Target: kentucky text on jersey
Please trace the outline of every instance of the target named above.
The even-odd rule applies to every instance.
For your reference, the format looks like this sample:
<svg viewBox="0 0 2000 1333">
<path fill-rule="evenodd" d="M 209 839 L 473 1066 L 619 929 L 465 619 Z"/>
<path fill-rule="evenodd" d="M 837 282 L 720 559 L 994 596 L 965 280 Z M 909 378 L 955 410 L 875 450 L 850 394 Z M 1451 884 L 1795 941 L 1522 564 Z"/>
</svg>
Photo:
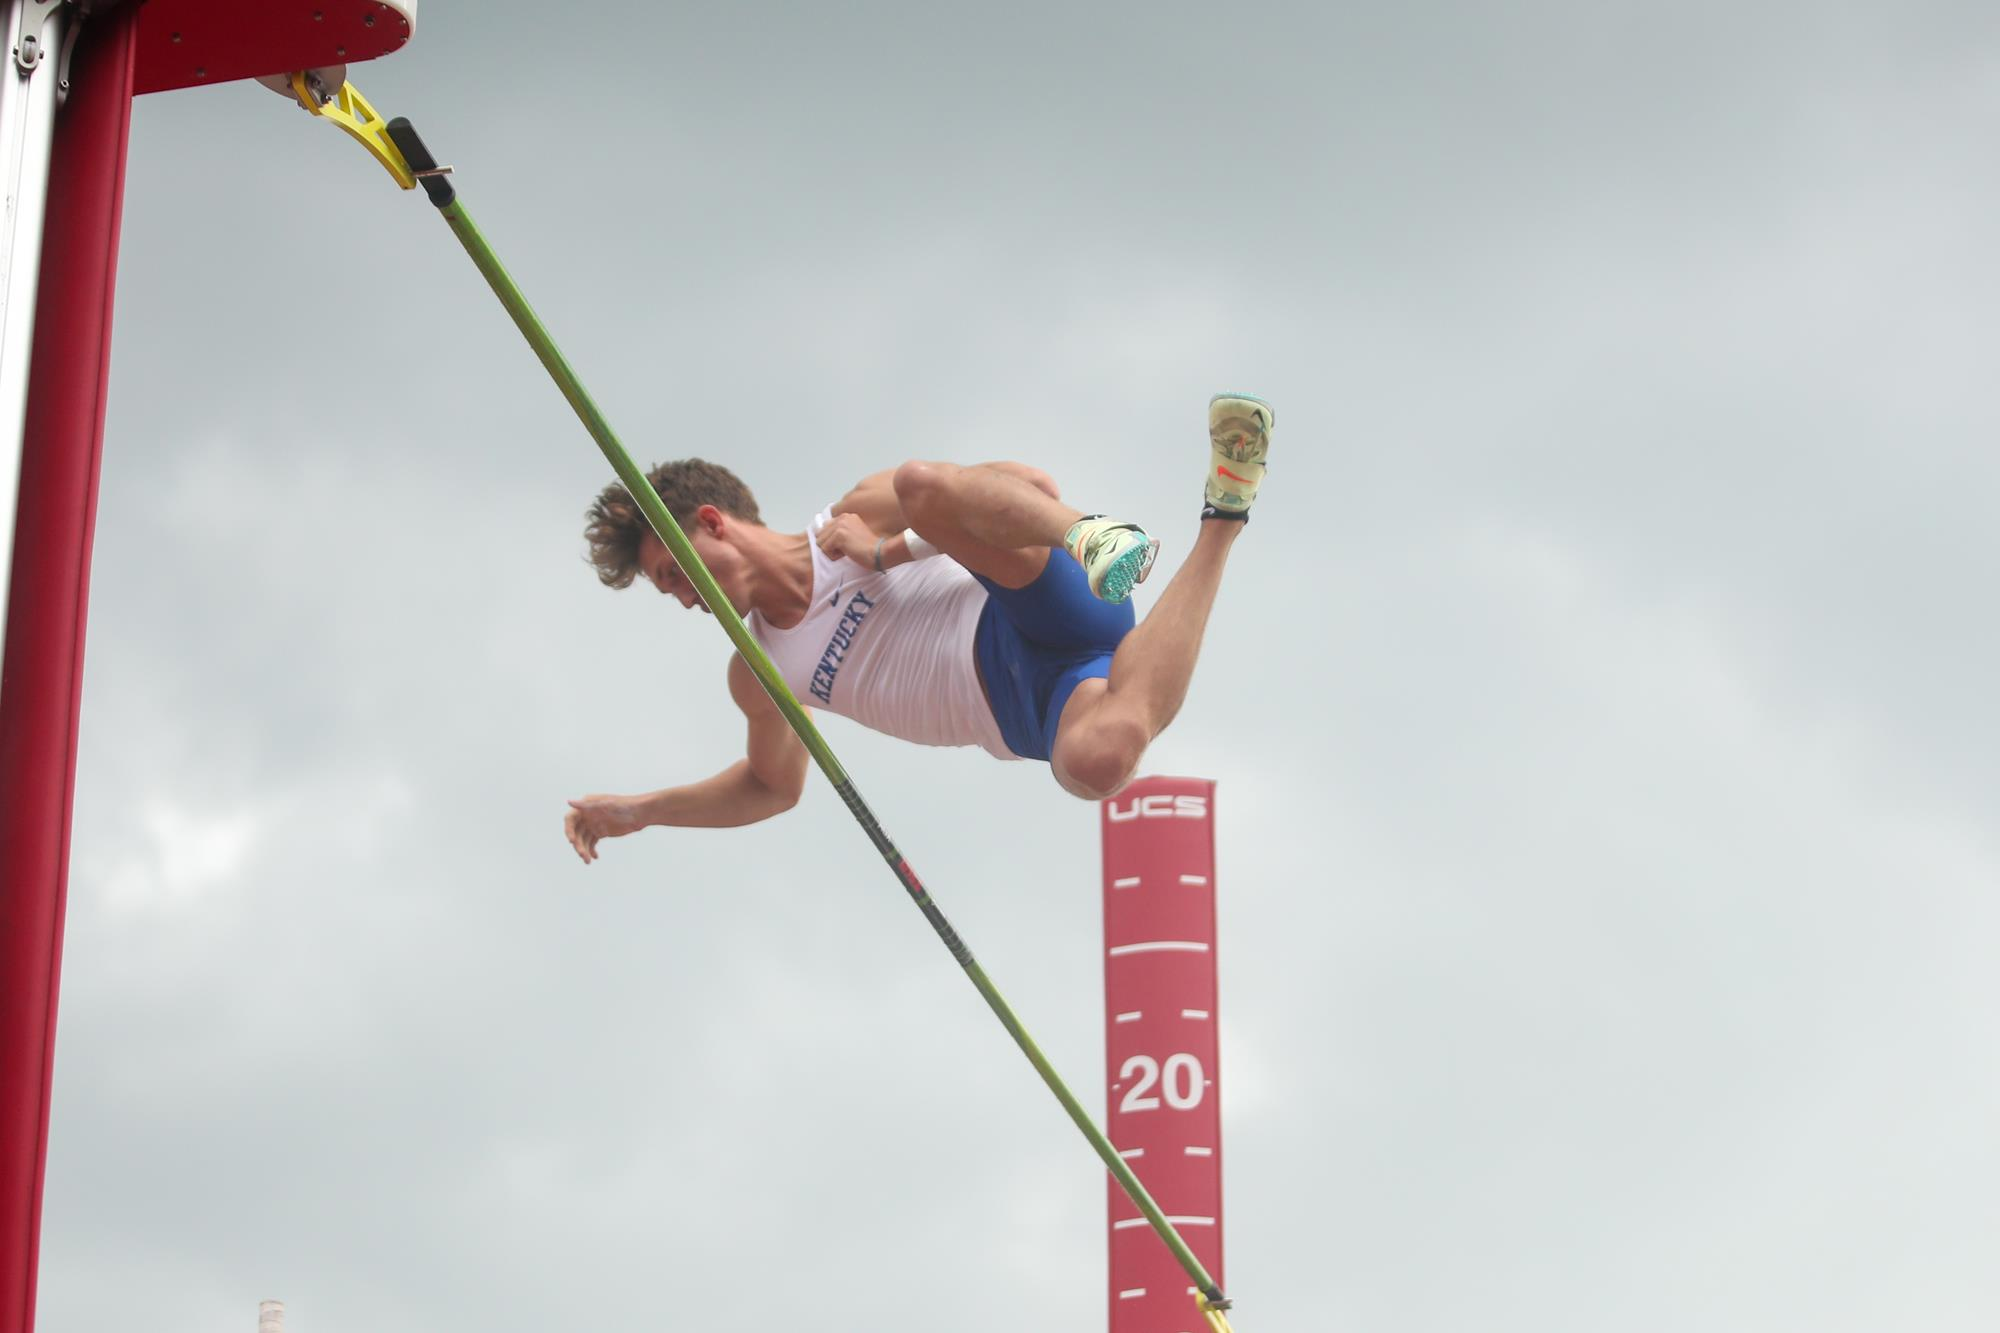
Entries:
<svg viewBox="0 0 2000 1333">
<path fill-rule="evenodd" d="M 812 678 L 809 692 L 823 702 L 830 704 L 835 678 L 861 624 L 876 603 L 857 591 L 842 615 Z"/>
</svg>

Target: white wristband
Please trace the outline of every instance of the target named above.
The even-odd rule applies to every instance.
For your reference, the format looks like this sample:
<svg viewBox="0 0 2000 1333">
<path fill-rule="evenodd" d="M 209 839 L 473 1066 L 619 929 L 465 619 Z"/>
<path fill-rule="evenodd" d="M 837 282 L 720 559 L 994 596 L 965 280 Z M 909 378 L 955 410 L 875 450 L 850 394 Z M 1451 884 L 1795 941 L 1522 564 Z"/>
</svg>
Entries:
<svg viewBox="0 0 2000 1333">
<path fill-rule="evenodd" d="M 928 558 L 940 554 L 939 548 L 929 543 L 913 530 L 907 528 L 901 533 L 912 561 Z"/>
</svg>

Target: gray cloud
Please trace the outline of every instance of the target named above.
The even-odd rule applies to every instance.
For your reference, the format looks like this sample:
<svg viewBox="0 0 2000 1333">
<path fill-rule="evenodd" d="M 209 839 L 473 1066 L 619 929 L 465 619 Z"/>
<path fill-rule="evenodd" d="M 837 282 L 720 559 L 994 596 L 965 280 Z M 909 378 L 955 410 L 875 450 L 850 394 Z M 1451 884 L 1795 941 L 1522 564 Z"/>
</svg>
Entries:
<svg viewBox="0 0 2000 1333">
<path fill-rule="evenodd" d="M 775 524 L 796 526 L 858 475 L 908 456 L 1025 457 L 1165 536 L 1164 579 L 1191 538 L 1202 399 L 1225 386 L 1269 393 L 1281 417 L 1270 491 L 1236 559 L 1187 708 L 1150 766 L 1219 778 L 1230 1276 L 1242 1328 L 1976 1330 L 1996 1318 L 1995 807 L 1993 433 L 1995 16 L 1970 4 L 1313 12 L 1305 6 L 697 11 L 436 4 L 407 53 L 353 75 L 384 112 L 412 117 L 640 460 L 704 453 L 739 464 Z M 720 636 L 647 593 L 605 594 L 580 563 L 579 514 L 608 471 L 437 219 L 335 133 L 249 86 L 146 98 L 136 109 L 93 608 L 43 1261 L 41 1327 L 81 1329 L 114 1291 L 164 1333 L 226 1326 L 280 1295 L 298 1331 L 556 1327 L 586 1319 L 913 1329 L 1099 1325 L 1103 1182 L 1094 1160 L 825 792 L 765 829 L 635 837 L 584 870 L 557 834 L 564 797 L 702 777 L 736 753 Z M 1101 1110 L 1095 818 L 1034 767 L 899 746 L 833 719 L 826 731 L 883 819 L 1062 1071 Z"/>
</svg>

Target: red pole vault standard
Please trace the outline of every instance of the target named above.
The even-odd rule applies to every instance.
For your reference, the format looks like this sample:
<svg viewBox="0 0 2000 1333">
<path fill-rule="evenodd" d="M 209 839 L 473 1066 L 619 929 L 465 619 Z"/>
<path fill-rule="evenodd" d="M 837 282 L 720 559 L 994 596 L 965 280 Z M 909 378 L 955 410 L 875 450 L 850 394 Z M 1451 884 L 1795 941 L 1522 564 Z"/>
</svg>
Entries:
<svg viewBox="0 0 2000 1333">
<path fill-rule="evenodd" d="M 20 480 L 0 689 L 0 1002 L 0 1333 L 25 1333 L 33 1327 L 44 1154 L 47 1142 L 90 553 L 106 392 L 114 273 L 131 103 L 137 4 L 94 16 L 75 50 L 70 94 L 56 122 Z"/>
<path fill-rule="evenodd" d="M 1155 776 L 1139 780 L 1101 807 L 1104 887 L 1108 1136 L 1217 1283 L 1226 1287 L 1223 1270 L 1221 1130 L 1217 999 L 1213 781 Z M 1202 1323 L 1186 1274 L 1114 1182 L 1109 1189 L 1109 1333 L 1182 1333 Z"/>
<path fill-rule="evenodd" d="M 34 1323 L 44 1165 L 48 1138 L 90 562 L 107 391 L 114 285 L 133 94 L 299 69 L 330 69 L 397 50 L 408 39 L 414 0 L 101 0 L 88 7 L 35 0 L 31 8 L 81 29 L 43 29 L 62 39 L 34 65 L 24 44 L 0 53 L 0 78 L 68 79 L 50 147 L 46 210 L 28 385 L 0 667 L 0 1333 L 30 1333 Z M 11 21 L 16 9 L 0 2 L 0 27 Z"/>
</svg>

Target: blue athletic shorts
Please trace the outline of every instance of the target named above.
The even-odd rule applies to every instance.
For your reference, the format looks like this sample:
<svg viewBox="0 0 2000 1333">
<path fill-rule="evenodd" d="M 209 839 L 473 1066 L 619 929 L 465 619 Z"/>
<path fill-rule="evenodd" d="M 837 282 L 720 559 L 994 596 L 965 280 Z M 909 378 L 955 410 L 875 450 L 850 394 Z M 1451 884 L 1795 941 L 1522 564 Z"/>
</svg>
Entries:
<svg viewBox="0 0 2000 1333">
<path fill-rule="evenodd" d="M 1113 651 L 1136 624 L 1131 601 L 1112 605 L 1092 595 L 1083 569 L 1065 550 L 1053 549 L 1044 571 L 1026 587 L 1010 590 L 975 574 L 989 595 L 976 629 L 975 656 L 996 721 L 1009 748 L 1024 759 L 1049 759 L 1063 708 L 1080 681 L 1108 677 Z"/>
</svg>

